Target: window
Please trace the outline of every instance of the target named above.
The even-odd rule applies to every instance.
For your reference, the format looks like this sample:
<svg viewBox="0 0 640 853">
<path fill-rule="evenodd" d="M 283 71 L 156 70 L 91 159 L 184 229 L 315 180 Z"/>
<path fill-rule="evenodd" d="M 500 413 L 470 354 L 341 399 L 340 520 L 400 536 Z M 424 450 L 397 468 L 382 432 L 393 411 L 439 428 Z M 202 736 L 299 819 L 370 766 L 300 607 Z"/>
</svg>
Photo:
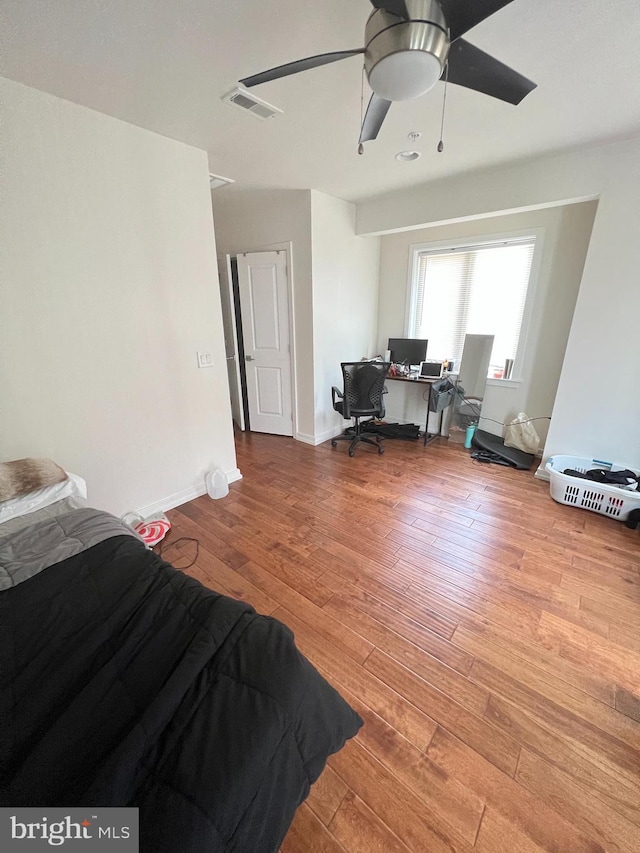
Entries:
<svg viewBox="0 0 640 853">
<path fill-rule="evenodd" d="M 536 240 L 536 236 L 529 235 L 446 247 L 413 246 L 413 270 L 408 329 L 409 336 L 429 339 L 428 355 L 430 359 L 452 360 L 459 366 L 466 334 L 494 335 L 494 342 L 488 377 L 503 378 L 507 360 L 515 363 L 520 338 Z"/>
</svg>

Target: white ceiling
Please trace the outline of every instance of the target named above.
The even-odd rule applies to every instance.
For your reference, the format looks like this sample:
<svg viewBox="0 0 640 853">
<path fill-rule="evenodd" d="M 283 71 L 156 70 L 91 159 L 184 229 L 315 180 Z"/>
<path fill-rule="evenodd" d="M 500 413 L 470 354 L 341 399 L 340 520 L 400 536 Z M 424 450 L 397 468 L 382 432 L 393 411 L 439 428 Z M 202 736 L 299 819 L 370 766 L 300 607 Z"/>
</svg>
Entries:
<svg viewBox="0 0 640 853">
<path fill-rule="evenodd" d="M 444 153 L 437 154 L 442 104 L 443 83 L 418 100 L 394 104 L 377 140 L 367 144 L 364 157 L 357 154 L 361 107 L 362 58 L 353 58 L 256 87 L 252 92 L 285 111 L 283 115 L 264 122 L 219 100 L 241 77 L 312 54 L 360 47 L 371 4 L 366 0 L 85 0 L 1 0 L 0 74 L 9 78 L 209 151 L 210 171 L 236 179 L 236 187 L 313 188 L 351 201 L 500 162 L 640 132 L 640 5 L 637 0 L 516 0 L 464 36 L 539 84 L 518 108 L 456 86 L 448 87 Z M 414 147 L 423 152 L 420 161 L 397 163 L 393 154 Z M 411 130 L 424 134 L 416 145 L 406 137 Z M 233 186 L 217 192 L 234 192 Z"/>
</svg>

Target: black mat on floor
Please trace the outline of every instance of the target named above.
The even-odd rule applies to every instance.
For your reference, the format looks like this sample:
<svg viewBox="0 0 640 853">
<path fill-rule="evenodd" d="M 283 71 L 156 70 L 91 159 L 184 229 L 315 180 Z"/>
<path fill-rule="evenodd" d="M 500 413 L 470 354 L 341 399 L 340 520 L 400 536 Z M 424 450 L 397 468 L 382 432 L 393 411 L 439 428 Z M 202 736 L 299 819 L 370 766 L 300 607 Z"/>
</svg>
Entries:
<svg viewBox="0 0 640 853">
<path fill-rule="evenodd" d="M 381 423 L 367 422 L 361 425 L 364 432 L 373 433 L 382 437 L 388 438 L 408 440 L 414 440 L 418 438 L 420 430 L 420 426 L 413 424 Z"/>
<path fill-rule="evenodd" d="M 514 448 L 505 446 L 504 441 L 500 437 L 482 430 L 476 430 L 473 437 L 473 446 L 494 454 L 510 463 L 514 467 L 521 470 L 528 470 L 532 467 L 535 457 L 533 454 L 529 454 Z"/>
</svg>

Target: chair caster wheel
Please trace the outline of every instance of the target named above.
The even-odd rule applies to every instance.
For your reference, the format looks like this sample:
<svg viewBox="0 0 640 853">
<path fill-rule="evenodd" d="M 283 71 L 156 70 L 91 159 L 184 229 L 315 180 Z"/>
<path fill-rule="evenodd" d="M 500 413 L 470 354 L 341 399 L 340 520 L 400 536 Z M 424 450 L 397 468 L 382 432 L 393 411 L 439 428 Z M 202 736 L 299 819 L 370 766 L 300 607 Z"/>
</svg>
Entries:
<svg viewBox="0 0 640 853">
<path fill-rule="evenodd" d="M 331 441 L 331 445 L 334 449 L 337 445 L 337 441 L 333 439 Z"/>
<path fill-rule="evenodd" d="M 381 455 L 384 453 L 384 447 L 381 446 L 381 444 L 378 448 L 378 452 L 380 456 Z"/>
<path fill-rule="evenodd" d="M 351 448 L 350 447 L 348 453 L 350 457 L 354 457 L 355 455 L 355 449 Z"/>
</svg>

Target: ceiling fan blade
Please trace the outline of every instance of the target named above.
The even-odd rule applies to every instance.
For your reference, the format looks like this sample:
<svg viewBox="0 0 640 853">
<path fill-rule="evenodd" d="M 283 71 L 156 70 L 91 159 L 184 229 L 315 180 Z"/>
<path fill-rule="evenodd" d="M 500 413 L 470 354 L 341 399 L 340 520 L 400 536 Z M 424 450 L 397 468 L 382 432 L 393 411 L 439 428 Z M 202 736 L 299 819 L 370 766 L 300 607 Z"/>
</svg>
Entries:
<svg viewBox="0 0 640 853">
<path fill-rule="evenodd" d="M 248 88 L 257 85 L 291 75 L 317 67 L 348 58 L 355 55 L 364 53 L 364 48 L 321 54 L 299 60 L 276 67 L 240 80 L 239 82 Z"/>
<path fill-rule="evenodd" d="M 359 143 L 362 143 L 376 139 L 382 125 L 390 107 L 392 102 L 384 99 L 373 93 L 367 108 L 362 126 Z"/>
<path fill-rule="evenodd" d="M 408 20 L 410 17 L 406 5 L 405 0 L 371 0 L 371 4 L 377 9 L 382 9 L 397 16 Z"/>
<path fill-rule="evenodd" d="M 449 26 L 451 40 L 457 39 L 466 32 L 502 8 L 510 4 L 514 0 L 438 0 Z"/>
<path fill-rule="evenodd" d="M 516 105 L 538 85 L 463 39 L 458 39 L 451 45 L 448 60 L 448 81 L 483 93 L 515 105 Z"/>
</svg>

